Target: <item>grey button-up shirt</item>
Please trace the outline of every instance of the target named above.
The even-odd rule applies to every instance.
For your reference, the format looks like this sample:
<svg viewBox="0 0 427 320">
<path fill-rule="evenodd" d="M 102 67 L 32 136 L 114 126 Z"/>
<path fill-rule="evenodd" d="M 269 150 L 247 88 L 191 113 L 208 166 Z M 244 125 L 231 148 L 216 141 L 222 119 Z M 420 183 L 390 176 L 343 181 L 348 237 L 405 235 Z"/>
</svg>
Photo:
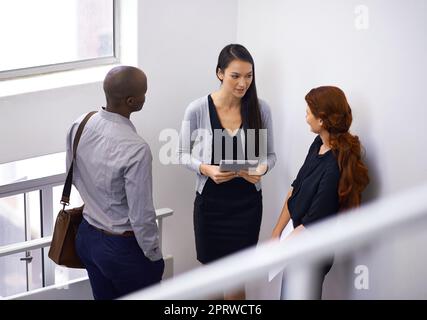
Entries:
<svg viewBox="0 0 427 320">
<path fill-rule="evenodd" d="M 128 230 L 133 230 L 139 245 L 147 257 L 153 261 L 158 260 L 163 257 L 159 245 L 159 235 L 152 195 L 152 155 L 149 145 L 139 136 L 130 120 L 118 114 L 102 110 L 92 116 L 86 125 L 77 149 L 76 161 L 74 166 L 73 183 L 78 190 L 85 204 L 83 216 L 92 226 L 114 233 L 122 233 Z M 68 131 L 66 143 L 67 169 L 71 165 L 73 140 L 79 125 L 85 115 L 76 120 Z"/>
</svg>

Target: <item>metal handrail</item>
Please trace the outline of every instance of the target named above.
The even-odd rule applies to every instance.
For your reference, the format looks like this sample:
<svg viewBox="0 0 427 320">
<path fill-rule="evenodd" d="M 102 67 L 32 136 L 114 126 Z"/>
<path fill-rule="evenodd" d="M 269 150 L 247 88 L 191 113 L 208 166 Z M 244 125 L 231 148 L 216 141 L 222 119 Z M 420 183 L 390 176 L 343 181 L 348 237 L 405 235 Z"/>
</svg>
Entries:
<svg viewBox="0 0 427 320">
<path fill-rule="evenodd" d="M 5 185 L 0 186 L 0 198 L 8 197 L 20 194 L 27 193 L 38 190 L 46 186 L 50 186 L 55 187 L 64 184 L 66 177 L 65 173 L 54 175 L 51 176 L 34 179 L 27 181 L 20 181 Z"/>
<path fill-rule="evenodd" d="M 52 166 L 53 164 L 53 169 L 48 171 L 45 176 L 28 177 L 24 180 L 20 179 L 13 181 L 2 182 L 0 186 L 0 198 L 6 197 L 38 190 L 46 186 L 55 186 L 63 184 L 66 178 L 65 165 L 65 152 L 61 152 L 42 156 L 3 164 L 0 164 L 0 169 L 2 172 L 12 170 L 16 167 L 25 165 L 26 167 L 30 167 L 37 172 L 40 168 L 38 167 L 42 164 Z"/>
<path fill-rule="evenodd" d="M 22 252 L 34 250 L 50 246 L 52 238 L 52 235 L 47 237 L 43 237 L 38 239 L 21 242 L 8 245 L 0 247 L 0 257 L 6 256 Z M 161 220 L 173 214 L 173 210 L 168 208 L 163 208 L 159 209 L 156 209 L 156 219 L 160 221 Z"/>
</svg>

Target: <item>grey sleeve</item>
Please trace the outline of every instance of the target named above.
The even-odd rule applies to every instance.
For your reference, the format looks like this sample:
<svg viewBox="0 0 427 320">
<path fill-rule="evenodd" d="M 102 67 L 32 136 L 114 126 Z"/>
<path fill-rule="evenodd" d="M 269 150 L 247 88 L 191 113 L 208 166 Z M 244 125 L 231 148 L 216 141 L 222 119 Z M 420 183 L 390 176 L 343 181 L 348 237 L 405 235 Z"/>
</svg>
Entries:
<svg viewBox="0 0 427 320">
<path fill-rule="evenodd" d="M 274 140 L 273 123 L 270 108 L 266 102 L 260 99 L 260 104 L 263 126 L 266 130 L 267 146 L 267 155 L 266 161 L 268 168 L 268 172 L 275 166 L 276 160 L 276 155 L 274 145 Z"/>
<path fill-rule="evenodd" d="M 162 258 L 161 248 L 159 246 L 159 231 L 157 226 L 155 209 L 153 204 L 152 187 L 152 156 L 150 148 L 147 144 L 143 144 L 136 152 L 136 154 L 131 157 L 132 161 L 126 169 L 124 175 L 126 196 L 129 208 L 129 218 L 138 243 L 147 258 L 154 262 Z"/>
<path fill-rule="evenodd" d="M 185 112 L 181 127 L 179 138 L 179 144 L 177 152 L 178 159 L 180 164 L 184 164 L 187 168 L 200 174 L 199 168 L 202 163 L 199 159 L 195 158 L 192 154 L 192 149 L 193 145 L 191 137 L 198 128 L 197 125 L 197 111 L 198 105 L 192 102 L 187 108 Z"/>
</svg>

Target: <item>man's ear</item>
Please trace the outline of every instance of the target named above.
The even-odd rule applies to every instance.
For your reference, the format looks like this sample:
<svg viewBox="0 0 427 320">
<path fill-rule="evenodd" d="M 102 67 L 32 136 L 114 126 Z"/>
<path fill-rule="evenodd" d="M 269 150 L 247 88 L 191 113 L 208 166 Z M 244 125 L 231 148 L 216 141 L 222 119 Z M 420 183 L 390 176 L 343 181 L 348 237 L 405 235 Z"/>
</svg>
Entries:
<svg viewBox="0 0 427 320">
<path fill-rule="evenodd" d="M 135 98 L 133 97 L 128 97 L 126 100 L 127 105 L 132 106 L 130 107 L 134 106 L 135 102 Z"/>
</svg>

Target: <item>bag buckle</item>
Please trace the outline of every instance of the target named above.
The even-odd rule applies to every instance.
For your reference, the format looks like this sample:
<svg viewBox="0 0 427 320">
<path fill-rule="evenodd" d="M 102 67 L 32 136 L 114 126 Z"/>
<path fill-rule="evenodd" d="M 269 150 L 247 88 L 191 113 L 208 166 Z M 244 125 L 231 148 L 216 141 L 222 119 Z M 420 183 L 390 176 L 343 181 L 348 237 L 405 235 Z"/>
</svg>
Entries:
<svg viewBox="0 0 427 320">
<path fill-rule="evenodd" d="M 63 210 L 65 210 L 65 207 L 70 205 L 70 203 L 62 200 L 61 199 L 60 204 L 64 205 L 63 206 Z"/>
</svg>

